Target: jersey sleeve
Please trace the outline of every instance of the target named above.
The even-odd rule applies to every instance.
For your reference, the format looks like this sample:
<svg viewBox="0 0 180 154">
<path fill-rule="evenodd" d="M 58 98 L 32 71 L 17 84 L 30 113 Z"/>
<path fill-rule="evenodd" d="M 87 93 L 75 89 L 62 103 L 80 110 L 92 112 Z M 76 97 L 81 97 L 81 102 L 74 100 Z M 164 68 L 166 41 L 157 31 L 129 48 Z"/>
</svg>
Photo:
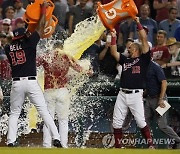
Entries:
<svg viewBox="0 0 180 154">
<path fill-rule="evenodd" d="M 120 57 L 119 64 L 122 65 L 124 64 L 127 58 L 127 57 L 120 53 Z"/>
<path fill-rule="evenodd" d="M 34 31 L 30 37 L 29 38 L 30 43 L 31 41 L 31 45 L 36 47 L 40 39 L 40 37 L 37 31 L 35 31 L 35 33 Z"/>
<path fill-rule="evenodd" d="M 147 53 L 143 54 L 142 54 L 144 65 L 149 65 L 149 64 L 151 60 L 151 54 L 150 49 Z"/>
</svg>

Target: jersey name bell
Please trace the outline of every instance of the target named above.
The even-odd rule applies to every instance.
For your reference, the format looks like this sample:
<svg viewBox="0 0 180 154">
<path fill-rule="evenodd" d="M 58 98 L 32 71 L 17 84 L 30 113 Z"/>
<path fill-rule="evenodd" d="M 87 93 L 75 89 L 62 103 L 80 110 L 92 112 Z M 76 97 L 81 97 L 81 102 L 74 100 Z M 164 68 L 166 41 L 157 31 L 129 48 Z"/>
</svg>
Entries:
<svg viewBox="0 0 180 154">
<path fill-rule="evenodd" d="M 32 76 L 36 76 L 36 49 L 34 48 L 37 44 L 40 38 L 37 32 L 35 32 L 29 38 L 25 38 L 22 40 L 18 40 L 11 43 L 13 44 L 5 46 L 5 51 L 11 66 L 12 70 L 12 77 L 23 77 Z"/>
</svg>

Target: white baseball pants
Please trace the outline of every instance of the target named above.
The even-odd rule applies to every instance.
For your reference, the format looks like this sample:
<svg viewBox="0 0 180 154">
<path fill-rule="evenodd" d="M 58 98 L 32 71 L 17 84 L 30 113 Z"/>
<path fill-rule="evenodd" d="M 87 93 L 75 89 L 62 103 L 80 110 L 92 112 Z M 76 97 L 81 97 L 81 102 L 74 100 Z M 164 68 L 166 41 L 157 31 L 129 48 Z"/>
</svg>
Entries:
<svg viewBox="0 0 180 154">
<path fill-rule="evenodd" d="M 22 77 L 20 81 L 13 81 L 12 83 L 10 99 L 10 105 L 11 103 L 10 110 L 9 123 L 8 125 L 7 144 L 12 143 L 16 141 L 17 131 L 17 124 L 19 116 L 21 112 L 22 106 L 24 102 L 26 95 L 28 96 L 30 100 L 35 106 L 37 110 L 43 119 L 46 126 L 51 133 L 53 139 L 58 139 L 59 141 L 60 137 L 57 128 L 54 123 L 53 119 L 49 113 L 47 106 L 47 105 L 45 102 L 44 96 L 42 91 L 37 81 L 38 80 L 28 80 L 28 78 L 26 77 Z"/>
<path fill-rule="evenodd" d="M 113 128 L 117 129 L 122 128 L 123 123 L 128 112 L 128 107 L 132 113 L 133 114 L 135 119 L 138 126 L 138 127 L 143 128 L 146 126 L 145 118 L 144 113 L 143 99 L 142 94 L 143 96 L 143 90 L 138 90 L 140 91 L 136 93 L 126 94 L 120 90 L 118 95 L 116 101 L 114 108 L 113 119 Z"/>
<path fill-rule="evenodd" d="M 67 148 L 68 146 L 68 122 L 69 110 L 70 100 L 69 93 L 67 88 L 61 88 L 59 89 L 49 89 L 45 90 L 44 94 L 48 107 L 50 113 L 53 118 L 54 118 L 55 114 L 57 114 L 59 126 L 59 131 L 61 144 L 63 148 Z M 46 126 L 44 126 L 43 129 L 43 146 L 49 148 L 51 147 L 52 143 L 52 139 L 48 130 Z"/>
</svg>

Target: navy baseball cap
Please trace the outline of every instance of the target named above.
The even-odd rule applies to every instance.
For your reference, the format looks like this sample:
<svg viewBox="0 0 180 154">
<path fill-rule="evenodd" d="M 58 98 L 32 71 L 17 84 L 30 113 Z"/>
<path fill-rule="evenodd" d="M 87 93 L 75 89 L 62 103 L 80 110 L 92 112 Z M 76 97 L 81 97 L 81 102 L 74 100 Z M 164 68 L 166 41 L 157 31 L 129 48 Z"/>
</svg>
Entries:
<svg viewBox="0 0 180 154">
<path fill-rule="evenodd" d="M 15 29 L 13 32 L 13 36 L 12 40 L 17 40 L 24 37 L 26 32 L 26 29 L 24 28 L 17 28 L 19 29 Z"/>
</svg>

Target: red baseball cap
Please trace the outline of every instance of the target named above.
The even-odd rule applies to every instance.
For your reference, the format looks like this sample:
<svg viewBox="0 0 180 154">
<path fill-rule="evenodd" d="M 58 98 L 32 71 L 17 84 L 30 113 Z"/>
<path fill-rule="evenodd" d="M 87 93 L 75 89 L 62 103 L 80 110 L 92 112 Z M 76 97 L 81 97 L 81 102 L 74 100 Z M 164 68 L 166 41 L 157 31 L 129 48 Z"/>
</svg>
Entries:
<svg viewBox="0 0 180 154">
<path fill-rule="evenodd" d="M 21 17 L 19 17 L 15 19 L 15 25 L 17 25 L 17 23 L 24 23 L 23 18 Z"/>
</svg>

